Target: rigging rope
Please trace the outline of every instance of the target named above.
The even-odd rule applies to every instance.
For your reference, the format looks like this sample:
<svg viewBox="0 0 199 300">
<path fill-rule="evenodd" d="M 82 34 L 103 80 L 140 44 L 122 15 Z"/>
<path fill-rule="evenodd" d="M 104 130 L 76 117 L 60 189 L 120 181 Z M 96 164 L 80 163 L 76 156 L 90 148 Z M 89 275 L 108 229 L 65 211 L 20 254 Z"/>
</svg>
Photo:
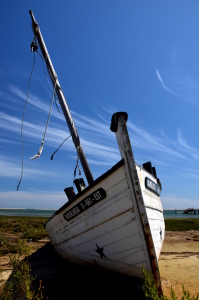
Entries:
<svg viewBox="0 0 199 300">
<path fill-rule="evenodd" d="M 38 54 L 42 60 L 42 64 L 45 75 L 46 78 L 49 85 L 51 89 L 52 90 L 53 90 L 50 83 L 48 79 L 48 77 L 46 73 L 43 61 L 45 60 L 41 54 L 40 54 L 38 50 L 37 51 Z"/>
<path fill-rule="evenodd" d="M 53 89 L 52 88 L 47 76 L 43 62 L 45 59 L 39 52 L 38 50 L 37 52 L 42 60 L 43 69 L 48 83 L 51 89 Z M 76 170 L 78 167 L 79 171 L 79 176 L 81 175 L 81 171 L 78 164 L 79 158 L 78 154 L 77 156 L 76 167 L 75 166 L 74 175 L 74 179 L 76 175 Z M 64 143 L 71 135 L 64 140 L 56 150 L 51 156 L 51 160 L 53 160 L 53 157 L 54 155 L 60 148 Z M 53 82 L 54 80 L 55 84 L 56 86 L 57 79 L 57 77 L 55 81 L 54 79 L 51 72 L 50 68 L 47 66 L 49 73 L 50 76 Z M 44 139 L 43 140 L 41 146 L 38 153 L 35 158 L 40 156 L 42 149 L 43 149 Z M 58 112 L 60 112 L 62 114 L 64 113 L 60 111 L 56 101 L 57 99 L 59 104 L 59 99 L 58 101 L 57 96 L 55 93 L 55 102 Z M 58 87 L 61 91 L 61 87 L 59 86 Z M 51 106 L 52 108 L 52 104 L 51 102 Z M 55 86 L 54 89 L 55 91 Z M 53 102 L 53 99 L 52 100 Z"/>
<path fill-rule="evenodd" d="M 37 154 L 30 158 L 31 160 L 33 159 L 40 158 L 40 156 L 42 152 L 44 144 L 45 137 L 49 121 L 52 107 L 54 96 L 55 93 L 57 80 L 56 79 L 55 83 L 52 97 L 51 104 L 50 108 L 47 122 L 43 138 L 41 145 Z"/>
<path fill-rule="evenodd" d="M 81 171 L 78 164 L 79 159 L 79 155 L 77 154 L 76 166 L 74 172 L 74 180 L 76 176 L 76 171 L 78 167 L 79 170 L 79 177 L 81 175 Z"/>
<path fill-rule="evenodd" d="M 51 156 L 51 160 L 53 160 L 53 157 L 54 155 L 59 149 L 68 138 L 72 136 L 71 135 L 67 137 L 60 145 L 56 150 Z"/>
<path fill-rule="evenodd" d="M 44 63 L 43 63 L 45 60 L 43 56 L 38 52 L 40 51 L 37 51 L 38 54 L 42 60 L 42 64 L 45 75 L 46 78 L 49 85 L 52 91 L 52 88 L 47 75 L 46 72 L 44 65 Z M 57 100 L 60 106 L 60 104 L 56 94 L 55 95 L 55 102 L 57 109 L 60 114 L 63 114 L 63 112 L 61 112 L 57 104 Z M 50 69 L 48 68 L 51 79 L 54 81 L 54 80 L 51 73 Z"/>
<path fill-rule="evenodd" d="M 18 190 L 22 179 L 23 173 L 23 136 L 22 132 L 23 128 L 23 123 L 26 109 L 27 103 L 29 92 L 29 88 L 30 82 L 32 75 L 35 63 L 35 51 L 34 53 L 34 59 L 32 68 L 31 73 L 28 84 L 27 94 L 25 106 L 23 114 L 21 129 L 22 146 L 22 166 L 21 177 L 18 184 L 17 188 L 17 192 Z"/>
<path fill-rule="evenodd" d="M 30 82 L 32 75 L 35 63 L 35 60 L 36 52 L 39 54 L 42 59 L 42 64 L 43 64 L 43 60 L 45 60 L 41 54 L 37 51 L 38 47 L 35 36 L 34 35 L 34 40 L 31 44 L 31 52 L 34 52 L 34 59 L 32 68 L 31 73 L 28 84 L 27 94 L 25 106 L 23 114 L 21 129 L 22 147 L 22 168 L 21 175 L 17 188 L 17 192 L 19 189 L 19 187 L 22 179 L 23 173 L 23 136 L 22 132 L 23 128 L 23 124 L 26 108 L 28 99 Z M 49 68 L 47 67 L 49 71 L 50 76 L 52 80 L 53 82 L 54 80 L 54 87 L 53 92 L 50 109 L 49 112 L 46 126 L 43 138 L 41 145 L 37 154 L 30 158 L 31 159 L 39 158 L 42 152 L 44 144 L 44 142 L 46 134 L 49 121 L 52 107 L 54 96 L 55 98 L 55 100 L 56 106 L 59 112 L 61 113 L 58 108 L 56 101 L 56 97 L 57 97 L 55 93 L 56 92 L 57 80 L 57 76 L 55 73 L 55 80 L 53 77 L 51 73 Z M 54 155 L 62 145 L 71 135 L 70 136 L 66 138 L 54 153 L 52 154 L 51 159 L 52 161 Z M 48 80 L 47 75 L 46 77 L 48 82 L 50 86 L 51 88 L 51 86 Z M 79 168 L 78 163 L 78 159 L 77 162 L 76 169 L 78 165 L 78 169 Z M 43 66 L 45 74 L 46 75 L 44 64 Z M 58 84 L 59 89 L 61 89 L 59 85 Z M 80 168 L 79 170 L 80 174 L 81 174 Z"/>
<path fill-rule="evenodd" d="M 56 88 L 57 80 L 57 78 L 55 82 L 55 83 L 52 97 L 50 110 L 49 113 L 47 122 L 45 131 L 43 139 L 43 143 L 45 138 L 45 137 L 48 125 L 50 117 L 50 115 L 52 107 L 54 97 Z"/>
<path fill-rule="evenodd" d="M 23 125 L 26 108 L 29 94 L 29 90 L 30 82 L 32 76 L 35 63 L 36 49 L 37 51 L 36 47 L 35 50 L 31 48 L 31 52 L 34 51 L 34 59 L 32 68 L 31 73 L 28 84 L 27 94 L 25 106 L 23 114 L 21 130 L 22 146 L 22 168 L 21 175 L 17 188 L 17 192 L 19 189 L 19 188 L 23 175 L 23 135 L 22 133 L 23 129 Z M 49 121 L 51 111 L 54 97 L 55 93 L 56 86 L 57 82 L 57 78 L 56 78 L 53 92 L 51 104 L 50 109 L 46 126 L 43 139 L 41 145 L 41 146 L 37 154 L 30 158 L 32 159 L 39 158 L 43 149 L 44 142 L 47 129 Z M 34 39 L 35 41 L 35 36 Z"/>
</svg>

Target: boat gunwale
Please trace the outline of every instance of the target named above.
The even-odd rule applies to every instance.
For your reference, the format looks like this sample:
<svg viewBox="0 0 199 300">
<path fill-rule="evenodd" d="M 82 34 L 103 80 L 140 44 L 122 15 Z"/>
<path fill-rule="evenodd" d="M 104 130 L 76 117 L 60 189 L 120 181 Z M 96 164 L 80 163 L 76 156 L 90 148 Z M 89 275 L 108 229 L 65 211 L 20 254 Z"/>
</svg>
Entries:
<svg viewBox="0 0 199 300">
<path fill-rule="evenodd" d="M 100 176 L 84 189 L 80 192 L 75 195 L 72 199 L 72 200 L 67 201 L 66 203 L 53 214 L 45 224 L 44 227 L 56 216 L 60 213 L 66 208 L 73 202 L 81 196 L 83 195 L 91 189 L 100 182 L 109 176 L 122 166 L 125 164 L 123 157 L 119 162 L 115 164 L 112 168 L 107 171 Z"/>
</svg>

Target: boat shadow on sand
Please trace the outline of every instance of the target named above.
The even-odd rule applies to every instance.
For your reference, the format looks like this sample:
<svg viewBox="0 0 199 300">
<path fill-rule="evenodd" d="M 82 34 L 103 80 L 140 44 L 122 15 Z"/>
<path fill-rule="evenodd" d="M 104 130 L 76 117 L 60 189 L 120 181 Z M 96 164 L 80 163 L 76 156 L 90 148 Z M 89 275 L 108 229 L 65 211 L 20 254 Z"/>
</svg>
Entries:
<svg viewBox="0 0 199 300">
<path fill-rule="evenodd" d="M 82 266 L 65 261 L 58 255 L 50 243 L 48 243 L 29 256 L 28 260 L 31 265 L 31 272 L 33 276 L 36 276 L 33 287 L 36 291 L 39 285 L 39 280 L 42 280 L 42 286 L 44 286 L 44 299 L 48 298 L 49 300 L 54 299 L 67 299 L 67 297 L 72 296 L 76 299 L 84 296 L 88 299 L 102 299 L 105 297 L 117 297 L 121 294 L 123 298 L 132 295 L 134 299 L 146 299 L 141 288 L 141 283 L 135 279 L 105 270 L 100 270 L 94 267 Z"/>
</svg>

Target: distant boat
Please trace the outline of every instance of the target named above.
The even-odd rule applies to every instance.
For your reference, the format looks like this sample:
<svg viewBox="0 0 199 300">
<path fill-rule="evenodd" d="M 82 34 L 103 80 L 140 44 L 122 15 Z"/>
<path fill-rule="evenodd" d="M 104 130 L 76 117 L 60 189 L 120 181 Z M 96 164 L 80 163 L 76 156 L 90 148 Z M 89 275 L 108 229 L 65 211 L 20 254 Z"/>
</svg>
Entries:
<svg viewBox="0 0 199 300">
<path fill-rule="evenodd" d="M 89 265 L 110 270 L 133 277 L 143 279 L 142 267 L 153 273 L 159 293 L 162 294 L 161 282 L 158 265 L 158 261 L 162 247 L 165 235 L 165 225 L 162 206 L 160 198 L 161 188 L 161 183 L 157 176 L 155 167 L 149 162 L 145 163 L 141 166 L 135 163 L 127 128 L 128 113 L 124 112 L 118 112 L 113 114 L 110 127 L 111 131 L 115 133 L 119 149 L 121 156 L 121 160 L 105 173 L 98 178 L 94 180 L 81 145 L 80 140 L 61 88 L 58 81 L 45 45 L 37 22 L 35 20 L 32 11 L 30 11 L 34 35 L 38 42 L 58 98 L 68 125 L 71 135 L 82 165 L 88 183 L 87 187 L 82 177 L 75 180 L 75 184 L 78 192 L 76 194 L 72 186 L 65 189 L 68 200 L 64 205 L 53 214 L 45 225 L 45 227 L 49 235 L 51 243 L 60 256 L 72 262 L 84 265 Z"/>
</svg>

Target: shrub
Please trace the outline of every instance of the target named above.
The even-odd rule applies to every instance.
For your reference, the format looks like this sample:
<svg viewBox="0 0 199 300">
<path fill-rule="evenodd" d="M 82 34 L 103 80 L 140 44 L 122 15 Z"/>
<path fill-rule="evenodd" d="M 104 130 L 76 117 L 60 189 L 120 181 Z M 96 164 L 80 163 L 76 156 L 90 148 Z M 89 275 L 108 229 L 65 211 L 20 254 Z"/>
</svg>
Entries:
<svg viewBox="0 0 199 300">
<path fill-rule="evenodd" d="M 1 292 L 0 299 L 3 300 L 27 299 L 28 300 L 37 300 L 44 299 L 43 292 L 44 287 L 42 287 L 42 280 L 39 281 L 39 287 L 36 293 L 35 290 L 31 291 L 31 285 L 35 278 L 31 274 L 31 268 L 26 256 L 25 260 L 21 260 L 21 256 L 25 254 L 29 254 L 31 247 L 26 245 L 24 240 L 19 240 L 16 246 L 17 255 L 9 255 L 10 261 L 13 268 L 13 271 L 10 278 L 5 284 Z"/>
<path fill-rule="evenodd" d="M 11 263 L 13 267 L 13 272 L 10 280 L 4 285 L 2 293 L 0 299 L 3 300 L 25 299 L 30 300 L 35 300 L 44 299 L 42 291 L 44 287 L 43 288 L 41 284 L 42 282 L 40 279 L 40 284 L 37 293 L 35 291 L 31 291 L 30 289 L 31 285 L 35 278 L 30 274 L 31 270 L 30 265 L 27 260 L 21 261 L 20 262 L 19 255 L 14 255 L 16 256 L 10 257 Z"/>
<path fill-rule="evenodd" d="M 144 276 L 144 280 L 143 289 L 146 299 L 163 300 L 174 300 L 178 299 L 175 294 L 174 290 L 173 289 L 171 285 L 170 296 L 172 297 L 168 298 L 167 296 L 162 295 L 158 295 L 158 292 L 156 287 L 155 282 L 153 275 L 144 268 L 144 266 L 143 265 L 142 271 Z M 182 285 L 183 297 L 182 295 L 181 300 L 199 300 L 199 292 L 195 297 L 194 295 L 192 296 L 191 297 L 190 292 L 185 290 L 184 285 Z"/>
<path fill-rule="evenodd" d="M 18 239 L 17 241 L 11 240 L 11 241 L 7 238 L 0 235 L 0 256 L 4 254 L 11 253 L 26 254 L 30 254 L 32 247 L 27 245 L 25 241 L 26 240 Z"/>
</svg>

